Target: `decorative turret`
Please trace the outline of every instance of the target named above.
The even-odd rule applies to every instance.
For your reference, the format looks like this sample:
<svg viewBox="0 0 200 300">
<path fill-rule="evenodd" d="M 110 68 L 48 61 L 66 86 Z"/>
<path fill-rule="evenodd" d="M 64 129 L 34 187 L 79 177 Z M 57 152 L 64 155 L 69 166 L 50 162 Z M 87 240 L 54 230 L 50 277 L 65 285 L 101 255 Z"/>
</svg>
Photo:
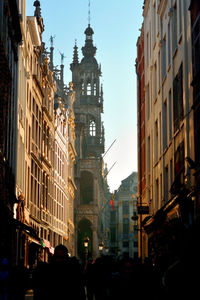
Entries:
<svg viewBox="0 0 200 300">
<path fill-rule="evenodd" d="M 84 57 L 81 62 L 82 63 L 94 63 L 94 61 L 97 65 L 97 62 L 95 58 L 94 57 L 96 53 L 97 48 L 93 45 L 93 39 L 92 37 L 94 33 L 93 29 L 89 26 L 91 25 L 89 23 L 88 26 L 84 32 L 86 36 L 85 45 L 86 46 L 82 47 L 82 52 Z"/>
<path fill-rule="evenodd" d="M 75 39 L 75 43 L 73 55 L 73 61 L 71 65 L 70 64 L 71 70 L 75 67 L 79 65 L 78 50 L 77 43 L 76 45 L 76 41 Z"/>
</svg>

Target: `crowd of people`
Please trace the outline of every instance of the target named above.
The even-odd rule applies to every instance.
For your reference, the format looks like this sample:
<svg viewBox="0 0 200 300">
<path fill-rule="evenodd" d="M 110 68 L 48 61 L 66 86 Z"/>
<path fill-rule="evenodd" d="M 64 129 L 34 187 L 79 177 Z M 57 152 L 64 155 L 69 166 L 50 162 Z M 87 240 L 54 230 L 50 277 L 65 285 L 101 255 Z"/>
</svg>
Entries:
<svg viewBox="0 0 200 300">
<path fill-rule="evenodd" d="M 178 299 L 187 294 L 191 296 L 196 291 L 194 282 L 198 274 L 192 271 L 194 264 L 198 262 L 195 257 L 185 256 L 182 262 L 178 261 L 173 264 L 166 270 L 162 269 L 163 262 L 155 265 L 148 259 L 143 263 L 138 259 L 131 258 L 126 255 L 120 258 L 108 255 L 99 257 L 95 260 L 89 259 L 83 266 L 76 257 L 69 257 L 67 248 L 61 244 L 55 248 L 54 255 L 49 263 L 39 262 L 32 275 L 31 282 L 28 269 L 24 267 L 23 260 L 15 269 L 10 269 L 8 260 L 5 258 L 0 259 L 0 300 L 24 300 L 27 289 L 31 288 L 34 292 L 34 300 L 42 300 L 46 299 L 51 300 L 59 299 L 62 300 L 66 299 L 79 300 L 127 300 L 137 298 L 146 300 L 149 297 L 154 300 Z"/>
<path fill-rule="evenodd" d="M 28 270 L 23 266 L 23 260 L 15 269 L 10 269 L 8 261 L 6 258 L 1 259 L 0 264 L 0 300 L 24 300 L 27 289 L 31 288 L 34 292 L 34 300 L 42 300 L 46 299 L 51 300 L 59 299 L 88 300 L 105 300 L 130 299 L 129 296 L 140 296 L 143 300 L 143 297 L 149 296 L 149 293 L 154 293 L 154 299 L 158 299 L 162 289 L 161 286 L 160 278 L 157 273 L 153 271 L 151 263 L 142 264 L 138 261 L 126 256 L 120 259 L 112 256 L 103 256 L 99 257 L 95 260 L 89 259 L 86 265 L 82 265 L 76 257 L 69 257 L 67 248 L 61 244 L 55 248 L 54 255 L 49 263 L 39 262 L 32 275 L 31 283 Z"/>
</svg>

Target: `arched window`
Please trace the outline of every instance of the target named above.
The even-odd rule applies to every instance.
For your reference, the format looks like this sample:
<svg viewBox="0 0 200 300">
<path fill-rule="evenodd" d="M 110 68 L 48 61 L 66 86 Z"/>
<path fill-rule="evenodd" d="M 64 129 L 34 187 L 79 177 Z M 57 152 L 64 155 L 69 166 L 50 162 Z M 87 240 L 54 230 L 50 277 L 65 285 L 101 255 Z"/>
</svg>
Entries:
<svg viewBox="0 0 200 300">
<path fill-rule="evenodd" d="M 97 94 L 97 85 L 95 81 L 94 86 L 94 96 L 98 95 Z"/>
<path fill-rule="evenodd" d="M 89 81 L 87 84 L 87 95 L 91 95 L 91 83 Z"/>
<path fill-rule="evenodd" d="M 83 96 L 84 94 L 84 82 L 82 82 L 81 92 Z"/>
<path fill-rule="evenodd" d="M 90 136 L 96 136 L 96 124 L 94 120 L 91 120 L 90 123 L 89 130 Z"/>
</svg>

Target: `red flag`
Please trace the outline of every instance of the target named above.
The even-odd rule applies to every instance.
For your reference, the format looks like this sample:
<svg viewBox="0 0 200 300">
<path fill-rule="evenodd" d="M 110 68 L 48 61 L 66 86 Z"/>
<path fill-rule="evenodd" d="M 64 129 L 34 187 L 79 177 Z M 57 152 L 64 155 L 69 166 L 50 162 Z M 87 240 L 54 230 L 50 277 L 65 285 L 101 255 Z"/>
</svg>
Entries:
<svg viewBox="0 0 200 300">
<path fill-rule="evenodd" d="M 115 207 L 114 204 L 114 193 L 113 193 L 110 200 L 110 206 L 111 204 L 113 211 Z"/>
</svg>

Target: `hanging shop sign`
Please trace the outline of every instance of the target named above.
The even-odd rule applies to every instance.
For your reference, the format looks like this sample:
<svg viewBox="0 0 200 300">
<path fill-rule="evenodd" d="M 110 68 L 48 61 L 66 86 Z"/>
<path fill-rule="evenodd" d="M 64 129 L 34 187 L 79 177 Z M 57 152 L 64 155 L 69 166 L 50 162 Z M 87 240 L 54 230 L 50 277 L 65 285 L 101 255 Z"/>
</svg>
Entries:
<svg viewBox="0 0 200 300">
<path fill-rule="evenodd" d="M 139 206 L 137 207 L 138 211 L 138 214 L 144 215 L 149 214 L 149 206 L 145 205 L 147 206 Z"/>
</svg>

